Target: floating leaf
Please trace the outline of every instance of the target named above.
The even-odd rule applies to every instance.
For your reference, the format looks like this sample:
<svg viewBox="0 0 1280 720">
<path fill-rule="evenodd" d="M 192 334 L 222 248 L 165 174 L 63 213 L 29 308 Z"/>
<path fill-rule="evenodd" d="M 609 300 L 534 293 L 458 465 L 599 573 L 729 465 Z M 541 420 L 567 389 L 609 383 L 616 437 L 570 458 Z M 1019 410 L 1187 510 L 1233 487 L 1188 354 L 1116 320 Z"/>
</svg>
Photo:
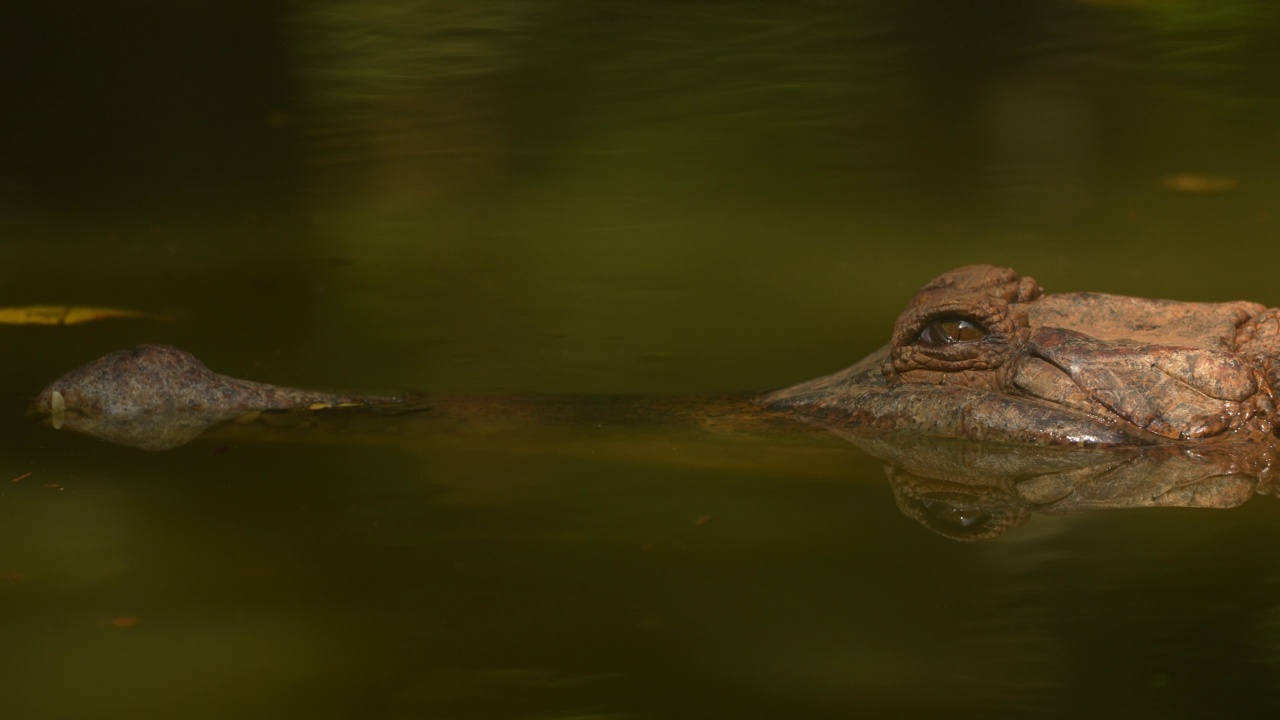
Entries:
<svg viewBox="0 0 1280 720">
<path fill-rule="evenodd" d="M 110 319 L 152 319 L 172 321 L 172 317 L 127 309 L 106 307 L 55 306 L 0 307 L 0 324 L 21 325 L 74 325 Z"/>
</svg>

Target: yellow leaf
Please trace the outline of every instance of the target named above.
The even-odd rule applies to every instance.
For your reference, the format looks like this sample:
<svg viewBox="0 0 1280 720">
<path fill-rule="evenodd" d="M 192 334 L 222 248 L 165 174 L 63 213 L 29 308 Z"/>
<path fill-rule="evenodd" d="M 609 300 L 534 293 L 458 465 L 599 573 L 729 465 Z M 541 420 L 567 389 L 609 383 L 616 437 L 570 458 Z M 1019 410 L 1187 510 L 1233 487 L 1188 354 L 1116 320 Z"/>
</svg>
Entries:
<svg viewBox="0 0 1280 720">
<path fill-rule="evenodd" d="M 119 308 L 99 307 L 56 306 L 0 307 L 0 324 L 21 325 L 74 325 L 103 320 L 145 318 L 169 321 L 173 319 L 166 316 Z"/>
</svg>

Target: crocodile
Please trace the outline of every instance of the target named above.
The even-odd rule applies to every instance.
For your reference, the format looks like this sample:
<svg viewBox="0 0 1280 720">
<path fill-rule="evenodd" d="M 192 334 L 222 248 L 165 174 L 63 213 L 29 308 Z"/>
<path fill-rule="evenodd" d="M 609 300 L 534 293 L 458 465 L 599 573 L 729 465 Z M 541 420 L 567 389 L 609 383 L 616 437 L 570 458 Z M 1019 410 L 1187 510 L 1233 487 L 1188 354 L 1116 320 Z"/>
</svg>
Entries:
<svg viewBox="0 0 1280 720">
<path fill-rule="evenodd" d="M 54 424 L 119 443 L 158 451 L 186 443 L 210 426 L 262 412 L 353 407 L 390 412 L 423 412 L 465 419 L 486 416 L 527 421 L 593 422 L 616 415 L 731 431 L 772 432 L 802 423 L 843 434 L 891 432 L 1002 445 L 1074 448 L 1148 447 L 1169 444 L 1271 444 L 1280 425 L 1274 392 L 1280 387 L 1280 311 L 1249 302 L 1197 303 L 1090 293 L 1045 294 L 1035 281 L 1007 268 L 973 264 L 940 275 L 917 292 L 897 320 L 889 343 L 843 371 L 763 395 L 732 398 L 567 399 L 550 396 L 525 398 L 421 396 L 385 397 L 320 393 L 273 386 L 216 374 L 187 352 L 161 344 L 108 354 L 55 380 L 35 398 L 35 412 Z"/>
</svg>

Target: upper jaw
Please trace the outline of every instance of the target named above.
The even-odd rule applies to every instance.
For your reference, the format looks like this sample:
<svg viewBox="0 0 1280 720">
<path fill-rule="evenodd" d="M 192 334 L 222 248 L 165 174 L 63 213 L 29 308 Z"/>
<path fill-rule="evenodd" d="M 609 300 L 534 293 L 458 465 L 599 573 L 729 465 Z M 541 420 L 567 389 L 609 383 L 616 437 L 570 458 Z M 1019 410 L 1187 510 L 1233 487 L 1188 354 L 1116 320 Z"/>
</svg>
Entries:
<svg viewBox="0 0 1280 720">
<path fill-rule="evenodd" d="M 1011 375 L 1012 391 L 1095 415 L 1110 416 L 1162 437 L 1177 440 L 1198 440 L 1231 433 L 1249 423 L 1256 416 L 1259 381 L 1253 368 L 1234 352 L 1163 345 L 1142 345 L 1098 340 L 1076 331 L 1057 328 L 1036 328 Z"/>
<path fill-rule="evenodd" d="M 1040 398 L 1015 395 L 957 385 L 888 383 L 880 370 L 890 350 L 886 345 L 847 370 L 761 396 L 759 403 L 768 408 L 787 412 L 835 429 L 871 433 L 892 431 L 1005 444 L 1068 447 L 1115 447 L 1152 445 L 1164 441 L 1162 437 L 1125 422 Z"/>
</svg>

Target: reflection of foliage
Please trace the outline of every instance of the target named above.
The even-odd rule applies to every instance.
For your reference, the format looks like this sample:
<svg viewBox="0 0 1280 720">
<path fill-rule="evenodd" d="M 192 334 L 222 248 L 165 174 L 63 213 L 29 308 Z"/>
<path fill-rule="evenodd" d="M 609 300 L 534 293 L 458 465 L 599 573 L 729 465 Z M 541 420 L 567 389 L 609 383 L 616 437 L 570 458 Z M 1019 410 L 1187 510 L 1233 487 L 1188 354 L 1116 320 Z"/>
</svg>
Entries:
<svg viewBox="0 0 1280 720">
<path fill-rule="evenodd" d="M 1256 25 L 1259 21 L 1275 16 L 1275 4 L 1269 0 L 1178 0 L 1169 2 L 1151 2 L 1146 7 L 1146 15 L 1156 28 L 1169 32 L 1237 31 Z"/>
<path fill-rule="evenodd" d="M 873 131 L 888 124 L 882 118 L 901 112 L 911 52 L 888 31 L 897 21 L 890 11 L 875 15 L 863 4 L 824 0 L 800 4 L 732 3 L 721 0 L 673 3 L 627 0 L 587 3 L 562 0 L 321 0 L 301 6 L 290 17 L 289 38 L 312 149 L 331 162 L 425 159 L 432 163 L 491 152 L 490 167 L 510 167 L 511 147 L 564 154 L 583 148 L 644 155 L 656 149 L 682 159 L 701 158 L 733 177 L 745 146 L 792 147 L 790 153 L 765 153 L 780 160 L 797 155 L 797 146 L 811 152 L 780 172 L 800 175 L 843 154 L 874 152 L 880 143 L 856 146 L 846 140 L 854 131 Z M 671 174 L 666 167 L 653 170 L 654 177 Z M 410 180 L 398 176 L 392 183 L 404 187 Z"/>
<path fill-rule="evenodd" d="M 680 103 L 715 101 L 742 112 L 793 108 L 797 99 L 822 107 L 832 97 L 846 96 L 859 68 L 873 74 L 895 66 L 895 60 L 871 30 L 861 9 L 836 0 L 793 6 L 766 4 L 735 9 L 717 0 L 666 5 L 640 0 L 616 0 L 598 5 L 550 0 L 323 0 L 300 7 L 291 19 L 291 40 L 302 85 L 310 97 L 328 103 L 396 97 L 417 92 L 426 84 L 535 69 L 565 82 L 581 82 L 605 96 L 632 95 L 638 90 L 667 97 L 678 95 Z"/>
<path fill-rule="evenodd" d="M 1167 62 L 1184 71 L 1200 74 L 1239 68 L 1246 63 L 1241 54 L 1254 44 L 1268 42 L 1280 13 L 1280 5 L 1268 0 L 1172 0 L 1144 4 L 1135 19 L 1151 34 L 1152 47 Z"/>
<path fill-rule="evenodd" d="M 295 49 L 309 61 L 300 66 L 311 83 L 338 97 L 360 97 L 392 95 L 412 90 L 418 81 L 479 75 L 507 69 L 509 37 L 525 28 L 524 5 L 495 2 L 469 2 L 465 0 L 430 0 L 414 2 L 403 0 L 375 0 L 371 2 L 332 0 L 309 4 L 293 17 Z"/>
</svg>

